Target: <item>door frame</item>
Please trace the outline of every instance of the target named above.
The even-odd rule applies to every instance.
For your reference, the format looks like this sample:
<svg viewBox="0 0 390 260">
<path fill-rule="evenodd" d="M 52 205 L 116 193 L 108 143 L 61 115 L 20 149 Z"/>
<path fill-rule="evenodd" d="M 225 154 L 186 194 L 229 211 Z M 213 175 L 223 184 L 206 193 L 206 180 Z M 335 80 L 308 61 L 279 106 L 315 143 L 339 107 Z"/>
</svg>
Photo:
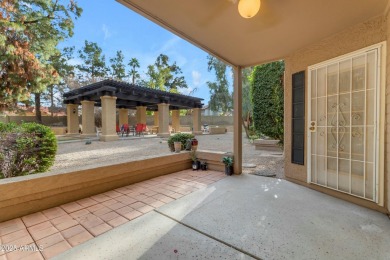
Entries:
<svg viewBox="0 0 390 260">
<path fill-rule="evenodd" d="M 318 185 L 311 182 L 311 132 L 309 131 L 311 119 L 311 110 L 309 105 L 311 104 L 311 70 L 316 69 L 342 61 L 353 56 L 377 49 L 378 53 L 378 64 L 379 64 L 377 80 L 378 80 L 377 103 L 377 120 L 376 122 L 378 127 L 376 133 L 376 138 L 375 140 L 377 144 L 376 151 L 378 155 L 375 159 L 376 166 L 375 181 L 375 197 L 374 202 L 380 206 L 384 206 L 384 187 L 385 183 L 384 174 L 384 166 L 385 128 L 385 100 L 386 78 L 386 41 L 384 41 L 379 43 L 333 58 L 307 67 L 307 94 L 305 99 L 307 112 L 306 123 L 306 146 L 307 152 L 306 154 L 307 164 L 306 168 L 307 172 L 307 183 L 314 185 Z M 356 197 L 352 194 L 346 193 L 342 191 L 326 187 L 327 188 Z"/>
</svg>

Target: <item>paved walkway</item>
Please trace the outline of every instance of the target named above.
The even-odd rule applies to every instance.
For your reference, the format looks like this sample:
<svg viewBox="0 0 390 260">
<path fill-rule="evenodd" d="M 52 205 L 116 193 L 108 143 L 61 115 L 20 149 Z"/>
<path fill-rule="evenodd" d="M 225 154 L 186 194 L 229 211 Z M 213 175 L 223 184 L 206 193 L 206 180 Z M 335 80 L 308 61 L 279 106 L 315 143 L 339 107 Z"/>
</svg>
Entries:
<svg viewBox="0 0 390 260">
<path fill-rule="evenodd" d="M 0 260 L 29 259 L 48 259 L 128 222 L 168 203 L 207 186 L 225 177 L 224 173 L 213 171 L 198 171 L 187 170 L 159 177 L 113 190 L 33 214 L 1 223 L 0 228 Z M 25 245 L 30 247 L 19 248 L 12 252 L 6 252 Z"/>
</svg>

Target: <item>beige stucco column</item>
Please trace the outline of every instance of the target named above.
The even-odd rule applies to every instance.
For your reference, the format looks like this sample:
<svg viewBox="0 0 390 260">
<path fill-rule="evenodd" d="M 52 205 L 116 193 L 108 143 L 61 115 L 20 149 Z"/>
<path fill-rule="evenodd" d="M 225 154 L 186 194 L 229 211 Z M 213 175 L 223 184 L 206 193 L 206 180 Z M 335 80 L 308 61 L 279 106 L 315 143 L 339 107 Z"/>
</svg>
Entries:
<svg viewBox="0 0 390 260">
<path fill-rule="evenodd" d="M 233 118 L 234 122 L 233 150 L 234 156 L 234 174 L 242 174 L 242 122 L 241 124 L 242 116 L 242 67 L 234 67 L 234 94 L 233 98 L 234 108 Z"/>
<path fill-rule="evenodd" d="M 146 124 L 146 106 L 139 106 L 135 107 L 137 108 L 136 119 L 137 117 L 137 123 L 144 124 Z"/>
<path fill-rule="evenodd" d="M 193 124 L 193 128 L 192 132 L 194 135 L 198 135 L 202 134 L 201 127 L 201 108 L 194 108 L 192 114 Z"/>
<path fill-rule="evenodd" d="M 111 141 L 118 140 L 118 136 L 116 133 L 116 101 L 117 97 L 107 96 L 102 96 L 101 98 L 102 112 L 102 133 L 100 136 L 100 140 L 103 141 Z"/>
<path fill-rule="evenodd" d="M 128 109 L 122 108 L 120 109 L 119 110 L 119 124 L 120 128 L 123 124 L 128 124 L 129 122 L 128 115 L 128 111 L 129 113 Z"/>
<path fill-rule="evenodd" d="M 172 127 L 175 131 L 176 132 L 180 132 L 180 111 L 178 110 L 172 110 Z"/>
<path fill-rule="evenodd" d="M 390 94 L 389 96 L 390 90 L 390 51 L 389 53 L 390 47 L 390 12 L 387 11 L 386 19 L 387 23 L 386 25 L 387 31 L 387 37 L 386 66 L 386 91 L 385 89 L 386 96 L 382 95 L 382 102 L 384 98 L 386 105 L 382 106 L 382 114 L 385 114 L 385 123 L 383 123 L 385 126 L 383 132 L 384 137 L 383 137 L 385 145 L 383 153 L 384 155 L 384 170 L 385 176 L 383 181 L 385 186 L 385 193 L 387 197 L 385 199 L 387 203 L 385 206 L 390 213 L 390 130 L 389 132 L 390 126 Z M 383 106 L 385 109 L 385 111 L 383 111 Z M 383 180 L 378 180 L 381 181 Z"/>
<path fill-rule="evenodd" d="M 158 111 L 154 111 L 154 126 L 158 126 L 159 124 L 159 115 Z"/>
<path fill-rule="evenodd" d="M 81 101 L 82 109 L 82 136 L 96 136 L 95 122 L 94 113 L 94 101 L 90 101 L 84 100 L 85 101 Z"/>
<path fill-rule="evenodd" d="M 159 126 L 158 136 L 165 137 L 166 137 L 170 136 L 169 129 L 169 104 L 161 103 L 162 104 L 158 104 Z"/>
<path fill-rule="evenodd" d="M 72 135 L 79 134 L 79 128 L 78 109 L 79 104 L 67 104 L 67 134 Z"/>
</svg>

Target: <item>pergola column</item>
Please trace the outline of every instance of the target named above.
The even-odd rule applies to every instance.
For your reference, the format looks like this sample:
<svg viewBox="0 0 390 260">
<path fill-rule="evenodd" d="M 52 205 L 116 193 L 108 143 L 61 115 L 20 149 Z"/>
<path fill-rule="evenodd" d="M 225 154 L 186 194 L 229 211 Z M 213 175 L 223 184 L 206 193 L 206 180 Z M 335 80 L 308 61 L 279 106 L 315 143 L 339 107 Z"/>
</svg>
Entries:
<svg viewBox="0 0 390 260">
<path fill-rule="evenodd" d="M 159 124 L 158 126 L 159 126 L 158 136 L 165 137 L 166 137 L 170 136 L 169 129 L 169 104 L 161 103 L 159 104 L 158 105 Z"/>
<path fill-rule="evenodd" d="M 125 124 L 128 124 L 129 123 L 128 114 L 128 109 L 124 108 L 120 108 L 119 111 L 119 125 L 120 127 Z"/>
<path fill-rule="evenodd" d="M 154 126 L 158 126 L 159 124 L 159 112 L 158 111 L 154 111 Z"/>
<path fill-rule="evenodd" d="M 79 128 L 78 109 L 79 104 L 67 104 L 67 134 L 72 135 L 79 134 Z"/>
<path fill-rule="evenodd" d="M 194 108 L 192 114 L 193 124 L 193 128 L 192 132 L 194 135 L 198 135 L 202 134 L 201 127 L 201 108 Z"/>
<path fill-rule="evenodd" d="M 180 132 L 180 111 L 178 110 L 172 110 L 172 127 L 175 131 L 176 132 Z"/>
<path fill-rule="evenodd" d="M 84 100 L 85 101 L 81 101 L 82 109 L 82 136 L 95 136 L 96 134 L 95 124 L 94 111 L 94 103 L 96 102 L 92 101 Z"/>
<path fill-rule="evenodd" d="M 102 112 L 102 133 L 100 136 L 100 140 L 103 141 L 111 141 L 118 140 L 118 136 L 116 133 L 116 101 L 117 97 L 107 96 L 103 96 L 99 98 L 101 99 Z"/>
<path fill-rule="evenodd" d="M 137 121 L 137 123 L 144 124 L 146 124 L 146 106 L 138 106 L 136 107 L 137 111 L 136 115 Z"/>
<path fill-rule="evenodd" d="M 242 174 L 242 121 L 241 123 L 242 117 L 242 68 L 239 66 L 234 68 L 234 94 L 233 98 L 234 108 L 233 114 L 234 126 L 233 144 L 234 160 L 234 174 Z"/>
</svg>

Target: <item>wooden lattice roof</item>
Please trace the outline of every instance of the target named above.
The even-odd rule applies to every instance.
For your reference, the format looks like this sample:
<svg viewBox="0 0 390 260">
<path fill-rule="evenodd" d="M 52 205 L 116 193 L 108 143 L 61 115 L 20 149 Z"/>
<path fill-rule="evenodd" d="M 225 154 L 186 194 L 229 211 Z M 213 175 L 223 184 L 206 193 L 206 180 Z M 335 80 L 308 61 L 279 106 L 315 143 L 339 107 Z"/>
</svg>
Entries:
<svg viewBox="0 0 390 260">
<path fill-rule="evenodd" d="M 65 104 L 80 104 L 80 102 L 84 100 L 95 101 L 95 106 L 101 106 L 101 102 L 100 97 L 105 95 L 117 97 L 116 103 L 118 108 L 136 109 L 137 106 L 146 106 L 148 111 L 149 110 L 157 111 L 157 104 L 162 103 L 170 104 L 170 109 L 184 109 L 201 108 L 203 99 L 195 97 L 147 88 L 124 82 L 112 80 L 104 80 L 68 92 L 63 95 Z"/>
</svg>

